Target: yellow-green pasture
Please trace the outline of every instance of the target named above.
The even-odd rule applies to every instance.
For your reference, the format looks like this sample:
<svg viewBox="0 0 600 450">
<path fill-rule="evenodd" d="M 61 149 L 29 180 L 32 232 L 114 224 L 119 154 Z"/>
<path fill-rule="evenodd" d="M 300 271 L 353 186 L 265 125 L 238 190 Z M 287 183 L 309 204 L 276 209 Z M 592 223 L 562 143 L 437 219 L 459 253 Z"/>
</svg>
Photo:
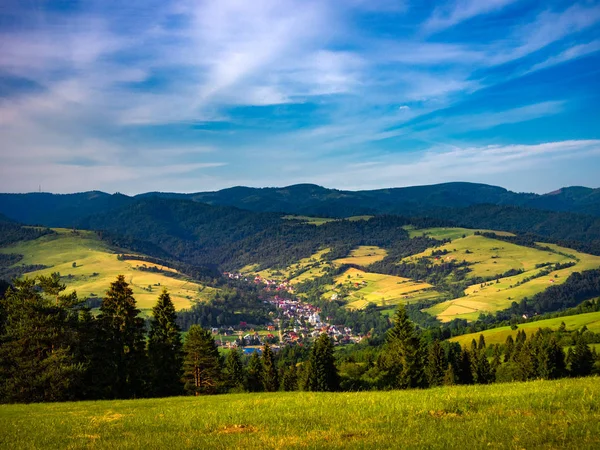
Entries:
<svg viewBox="0 0 600 450">
<path fill-rule="evenodd" d="M 302 223 L 312 224 L 318 226 L 325 224 L 323 223 L 332 222 L 338 219 L 306 216 L 292 215 L 287 215 L 282 217 L 283 219 L 288 220 L 296 220 L 304 222 Z"/>
<path fill-rule="evenodd" d="M 487 344 L 503 344 L 508 336 L 516 337 L 517 332 L 523 330 L 529 336 L 533 334 L 540 328 L 549 328 L 555 330 L 559 328 L 564 321 L 567 331 L 579 330 L 584 326 L 595 333 L 600 332 L 600 312 L 593 312 L 581 314 L 554 318 L 519 324 L 517 330 L 512 330 L 510 326 L 500 327 L 487 330 L 477 333 L 472 333 L 454 337 L 448 340 L 453 342 L 457 342 L 462 345 L 469 345 L 473 339 L 478 340 L 480 334 L 483 335 Z"/>
<path fill-rule="evenodd" d="M 281 269 L 268 269 L 256 272 L 256 266 L 249 265 L 241 269 L 241 273 L 246 273 L 250 275 L 258 275 L 266 279 L 270 279 L 282 281 L 287 280 L 293 283 L 298 283 L 305 280 L 322 276 L 326 267 L 329 267 L 330 263 L 323 260 L 323 256 L 330 251 L 330 248 L 325 248 L 315 253 L 309 257 L 301 259 L 296 263 L 292 264 L 285 268 Z M 299 275 L 294 277 L 294 274 L 300 271 L 304 271 Z"/>
<path fill-rule="evenodd" d="M 577 379 L 444 387 L 422 390 L 329 393 L 311 392 L 258 393 L 152 399 L 9 405 L 0 405 L 0 449 L 76 449 L 83 448 L 106 449 L 353 449 L 572 449 L 583 450 L 600 448 L 600 381 L 597 376 Z"/>
<path fill-rule="evenodd" d="M 378 261 L 384 259 L 388 252 L 384 249 L 376 246 L 359 246 L 351 251 L 347 257 L 334 260 L 334 263 L 341 264 L 354 264 L 362 266 L 367 266 Z"/>
<path fill-rule="evenodd" d="M 536 264 L 551 263 L 565 263 L 572 259 L 556 253 L 543 251 L 477 235 L 472 235 L 465 238 L 454 239 L 452 242 L 436 248 L 435 250 L 447 251 L 448 253 L 439 257 L 438 263 L 453 261 L 468 261 L 471 271 L 468 277 L 486 277 L 504 273 L 509 270 L 513 269 L 529 271 L 535 269 Z M 429 249 L 421 253 L 408 257 L 402 261 L 415 261 L 423 257 L 430 257 L 433 249 Z M 572 253 L 571 249 L 567 253 Z"/>
<path fill-rule="evenodd" d="M 174 271 L 170 268 L 146 262 L 134 260 L 117 260 L 117 254 L 104 243 L 98 239 L 95 233 L 88 231 L 74 231 L 65 229 L 55 229 L 56 234 L 43 236 L 35 240 L 22 242 L 0 249 L 1 253 L 14 253 L 23 255 L 23 260 L 18 263 L 27 265 L 42 264 L 49 268 L 25 274 L 30 277 L 58 272 L 64 277 L 71 275 L 71 277 L 63 279 L 69 290 L 76 290 L 80 298 L 95 296 L 101 298 L 119 273 L 123 275 L 133 290 L 139 309 L 150 310 L 155 304 L 163 287 L 168 289 L 176 309 L 182 309 L 190 307 L 192 303 L 206 300 L 214 294 L 215 289 L 190 281 L 169 277 L 163 274 L 137 270 L 136 268 L 145 264 L 147 267 L 155 266 L 163 270 Z"/>
<path fill-rule="evenodd" d="M 336 285 L 341 284 L 349 288 L 350 292 L 349 301 L 347 307 L 354 309 L 364 308 L 369 303 L 374 303 L 380 306 L 389 306 L 412 301 L 436 298 L 440 295 L 430 284 L 400 277 L 367 272 L 354 268 L 350 268 L 335 279 Z M 330 296 L 337 291 L 335 287 L 325 295 Z"/>
<path fill-rule="evenodd" d="M 540 245 L 549 247 L 558 252 L 570 255 L 572 258 L 556 253 L 518 246 L 479 236 L 472 236 L 452 242 L 456 249 L 469 247 L 473 253 L 464 255 L 471 258 L 472 265 L 475 274 L 484 274 L 490 264 L 489 256 L 492 246 L 502 248 L 498 252 L 499 258 L 490 261 L 498 261 L 499 267 L 510 267 L 511 261 L 515 266 L 519 264 L 527 271 L 518 275 L 502 278 L 497 282 L 492 282 L 470 286 L 465 291 L 466 296 L 438 304 L 424 311 L 438 317 L 441 321 L 446 322 L 456 318 L 461 318 L 469 320 L 476 320 L 482 312 L 493 312 L 508 308 L 514 300 L 518 302 L 525 297 L 530 297 L 554 285 L 562 284 L 574 272 L 579 272 L 600 267 L 600 257 L 583 253 L 570 249 L 551 244 L 540 243 Z M 526 278 L 539 273 L 542 269 L 536 269 L 535 264 L 546 262 L 569 262 L 577 262 L 574 266 L 549 273 L 551 274 L 522 282 Z M 485 243 L 486 239 L 492 242 Z M 519 282 L 523 283 L 517 286 Z"/>
<path fill-rule="evenodd" d="M 402 228 L 408 231 L 410 238 L 426 236 L 436 239 L 442 240 L 443 239 L 457 239 L 468 236 L 474 235 L 475 231 L 484 232 L 492 232 L 498 235 L 505 236 L 515 236 L 512 233 L 500 231 L 484 230 L 472 229 L 456 227 L 443 227 L 419 229 L 415 229 L 411 224 Z"/>
</svg>

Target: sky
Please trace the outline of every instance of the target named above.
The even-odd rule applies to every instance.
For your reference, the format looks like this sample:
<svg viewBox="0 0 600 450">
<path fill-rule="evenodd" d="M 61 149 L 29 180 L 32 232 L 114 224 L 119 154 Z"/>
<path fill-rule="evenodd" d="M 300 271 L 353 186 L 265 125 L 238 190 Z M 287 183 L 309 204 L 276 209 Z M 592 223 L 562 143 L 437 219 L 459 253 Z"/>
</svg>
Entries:
<svg viewBox="0 0 600 450">
<path fill-rule="evenodd" d="M 238 185 L 260 187 L 312 183 L 332 188 L 355 190 L 464 181 L 498 185 L 515 191 L 545 193 L 571 184 L 600 188 L 600 1 L 457 0 L 297 0 L 127 0 L 1 0 L 0 5 L 0 192 L 78 192 L 92 190 L 133 194 L 150 191 L 194 192 L 215 190 Z"/>
</svg>

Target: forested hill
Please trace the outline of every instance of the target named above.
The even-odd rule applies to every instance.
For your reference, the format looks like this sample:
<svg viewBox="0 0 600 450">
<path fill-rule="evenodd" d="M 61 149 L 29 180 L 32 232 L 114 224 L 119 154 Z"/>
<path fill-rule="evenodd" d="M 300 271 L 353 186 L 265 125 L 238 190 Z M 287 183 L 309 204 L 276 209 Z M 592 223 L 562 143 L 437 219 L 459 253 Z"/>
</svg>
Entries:
<svg viewBox="0 0 600 450">
<path fill-rule="evenodd" d="M 512 192 L 500 187 L 471 183 L 446 183 L 436 185 L 361 191 L 344 191 L 307 184 L 302 184 L 281 188 L 258 188 L 236 187 L 213 192 L 202 192 L 194 194 L 161 193 L 153 192 L 131 197 L 119 194 L 112 195 L 97 191 L 60 195 L 44 193 L 16 194 L 0 194 L 0 213 L 16 221 L 28 224 L 39 224 L 47 226 L 71 226 L 90 215 L 109 212 L 134 203 L 141 198 L 158 197 L 167 199 L 188 200 L 214 205 L 231 206 L 252 211 L 332 217 L 347 217 L 359 215 L 397 214 L 405 216 L 440 215 L 448 208 L 455 210 L 477 205 L 512 206 L 543 210 L 600 216 L 600 190 L 581 187 L 563 188 L 551 193 L 542 195 Z"/>
<path fill-rule="evenodd" d="M 226 205 L 254 211 L 283 212 L 293 214 L 334 217 L 348 217 L 356 215 L 377 214 L 421 215 L 442 208 L 461 208 L 481 204 L 507 205 L 600 216 L 600 189 L 577 187 L 562 188 L 554 192 L 542 195 L 526 193 L 515 193 L 500 187 L 473 183 L 456 182 L 433 185 L 363 191 L 346 191 L 326 188 L 309 184 L 302 184 L 279 188 L 258 188 L 236 187 L 213 192 L 202 192 L 194 194 L 150 193 L 141 196 L 160 196 L 166 198 L 184 198 L 216 205 Z"/>
<path fill-rule="evenodd" d="M 75 227 L 103 231 L 103 238 L 116 246 L 138 251 L 155 256 L 177 259 L 192 264 L 218 264 L 225 268 L 241 267 L 247 264 L 286 265 L 301 258 L 308 257 L 322 247 L 330 247 L 338 252 L 348 251 L 355 245 L 374 245 L 388 247 L 398 240 L 407 239 L 409 235 L 403 226 L 413 223 L 435 226 L 444 223 L 439 220 L 411 220 L 397 216 L 379 216 L 366 221 L 338 220 L 318 227 L 298 221 L 284 219 L 274 213 L 257 213 L 230 207 L 212 206 L 187 200 L 165 199 L 151 197 L 137 200 L 132 204 L 110 212 L 95 215 L 77 222 Z"/>
</svg>

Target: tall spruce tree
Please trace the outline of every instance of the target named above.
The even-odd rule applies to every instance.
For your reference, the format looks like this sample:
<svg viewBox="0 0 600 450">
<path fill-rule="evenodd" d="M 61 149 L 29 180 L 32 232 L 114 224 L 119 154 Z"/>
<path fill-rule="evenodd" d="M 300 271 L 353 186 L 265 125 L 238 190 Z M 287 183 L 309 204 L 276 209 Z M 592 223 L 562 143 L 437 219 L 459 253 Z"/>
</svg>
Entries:
<svg viewBox="0 0 600 450">
<path fill-rule="evenodd" d="M 444 383 L 445 373 L 448 367 L 448 362 L 446 358 L 445 353 L 439 341 L 435 340 L 429 347 L 428 358 L 426 371 L 428 382 L 430 386 L 440 386 Z"/>
<path fill-rule="evenodd" d="M 228 388 L 233 392 L 241 392 L 244 390 L 245 378 L 244 369 L 240 353 L 235 347 L 228 354 L 225 361 L 225 367 L 224 372 Z"/>
<path fill-rule="evenodd" d="M 582 335 L 578 335 L 574 347 L 569 349 L 568 354 L 567 361 L 569 365 L 569 374 L 573 377 L 582 377 L 590 375 L 592 371 L 594 363 L 594 356 L 590 348 L 585 341 Z"/>
<path fill-rule="evenodd" d="M 104 385 L 104 396 L 110 398 L 126 398 L 141 397 L 146 393 L 145 386 L 147 366 L 144 319 L 138 316 L 140 312 L 137 308 L 133 293 L 123 275 L 118 275 L 116 281 L 112 282 L 102 301 L 98 318 L 100 329 L 101 354 L 96 355 L 95 367 L 98 372 L 100 382 Z"/>
<path fill-rule="evenodd" d="M 395 315 L 393 328 L 388 331 L 386 348 L 387 358 L 387 368 L 390 375 L 390 381 L 391 387 L 399 389 L 414 388 L 424 387 L 426 383 L 425 370 L 425 360 L 426 356 L 423 343 L 420 338 L 408 316 L 404 307 L 400 305 L 397 310 Z"/>
<path fill-rule="evenodd" d="M 304 385 L 305 390 L 312 391 L 327 392 L 331 392 L 339 390 L 339 377 L 333 353 L 333 343 L 327 334 L 323 333 L 319 337 L 314 343 L 310 353 L 308 364 L 306 370 L 306 379 Z"/>
<path fill-rule="evenodd" d="M 292 364 L 284 371 L 283 382 L 283 387 L 284 391 L 294 391 L 298 390 L 298 374 L 296 364 Z"/>
<path fill-rule="evenodd" d="M 257 352 L 253 352 L 248 363 L 247 372 L 246 387 L 249 392 L 259 392 L 264 389 L 262 381 L 263 365 L 260 357 Z"/>
<path fill-rule="evenodd" d="M 262 359 L 262 379 L 263 387 L 265 392 L 276 392 L 279 388 L 279 383 L 277 369 L 275 365 L 275 361 L 273 352 L 270 347 L 269 344 L 265 344 L 263 348 Z"/>
<path fill-rule="evenodd" d="M 183 375 L 184 387 L 187 392 L 197 396 L 201 394 L 216 394 L 221 386 L 222 376 L 221 368 L 222 364 L 219 352 L 210 331 L 202 328 L 198 325 L 192 325 L 189 330 L 183 346 L 184 354 Z"/>
<path fill-rule="evenodd" d="M 565 376 L 566 372 L 565 354 L 562 348 L 554 336 L 550 336 L 541 346 L 538 355 L 538 373 L 541 378 L 546 379 L 556 379 Z"/>
<path fill-rule="evenodd" d="M 75 294 L 67 295 L 60 294 L 64 288 L 52 289 L 50 284 L 43 285 L 48 291 L 40 290 L 36 279 L 14 280 L 14 287 L 9 289 L 2 301 L 5 311 L 5 321 L 4 332 L 0 339 L 0 402 L 40 402 L 69 400 L 77 398 L 80 388 L 80 382 L 84 368 L 77 360 L 74 349 L 77 344 L 77 313 L 73 308 L 78 302 Z"/>
<path fill-rule="evenodd" d="M 174 306 L 166 289 L 163 289 L 153 310 L 153 317 L 150 322 L 150 328 L 148 342 L 148 355 L 150 371 L 150 379 L 151 391 L 154 396 L 163 397 L 181 394 L 184 390 L 181 381 L 183 357 L 180 329 L 176 323 L 176 314 Z"/>
<path fill-rule="evenodd" d="M 469 351 L 466 347 L 463 347 L 460 356 L 457 369 L 457 378 L 458 384 L 464 384 L 466 385 L 473 384 L 473 379 L 472 366 L 471 362 L 472 360 L 471 355 Z"/>
</svg>

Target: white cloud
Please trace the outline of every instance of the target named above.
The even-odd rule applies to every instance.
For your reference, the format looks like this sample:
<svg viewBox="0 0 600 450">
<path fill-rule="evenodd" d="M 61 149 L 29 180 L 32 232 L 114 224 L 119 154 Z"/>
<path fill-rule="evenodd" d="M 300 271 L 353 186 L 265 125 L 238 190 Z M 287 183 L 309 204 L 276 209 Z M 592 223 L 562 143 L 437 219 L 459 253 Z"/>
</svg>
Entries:
<svg viewBox="0 0 600 450">
<path fill-rule="evenodd" d="M 459 23 L 477 16 L 491 13 L 500 10 L 510 4 L 517 0 L 454 0 L 442 7 L 437 7 L 430 18 L 424 23 L 424 30 L 428 32 L 436 32 L 456 25 Z"/>
</svg>

